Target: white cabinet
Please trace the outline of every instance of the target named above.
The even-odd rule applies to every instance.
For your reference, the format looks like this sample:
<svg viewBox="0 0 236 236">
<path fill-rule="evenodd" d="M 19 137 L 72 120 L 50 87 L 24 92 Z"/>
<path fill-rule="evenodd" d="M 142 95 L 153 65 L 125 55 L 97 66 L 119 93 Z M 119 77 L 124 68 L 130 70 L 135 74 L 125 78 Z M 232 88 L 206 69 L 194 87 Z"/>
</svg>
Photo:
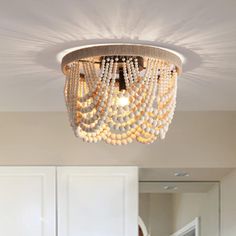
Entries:
<svg viewBox="0 0 236 236">
<path fill-rule="evenodd" d="M 58 236 L 138 236 L 138 186 L 137 167 L 62 167 L 58 169 Z"/>
<path fill-rule="evenodd" d="M 29 167 L 0 167 L 0 236 L 138 236 L 138 179 L 136 167 Z"/>
<path fill-rule="evenodd" d="M 0 167 L 0 236 L 55 236 L 55 168 L 51 167 Z"/>
</svg>

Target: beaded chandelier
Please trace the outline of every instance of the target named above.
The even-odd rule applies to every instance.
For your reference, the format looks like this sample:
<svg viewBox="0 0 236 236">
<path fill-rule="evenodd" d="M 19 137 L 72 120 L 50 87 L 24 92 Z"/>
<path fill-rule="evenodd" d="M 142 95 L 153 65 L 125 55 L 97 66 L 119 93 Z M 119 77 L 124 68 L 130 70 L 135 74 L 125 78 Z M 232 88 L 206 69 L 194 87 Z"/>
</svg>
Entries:
<svg viewBox="0 0 236 236">
<path fill-rule="evenodd" d="M 154 142 L 157 138 L 164 139 L 169 126 L 173 117 L 176 104 L 177 81 L 177 77 L 181 72 L 181 60 L 177 55 L 167 50 L 151 46 L 135 45 L 104 45 L 84 48 L 71 52 L 64 56 L 62 63 L 62 70 L 66 77 L 65 88 L 65 99 L 69 115 L 70 122 L 76 136 L 80 137 L 87 142 L 95 142 L 103 140 L 109 144 L 118 145 L 127 144 L 133 142 L 133 140 L 146 144 Z"/>
</svg>

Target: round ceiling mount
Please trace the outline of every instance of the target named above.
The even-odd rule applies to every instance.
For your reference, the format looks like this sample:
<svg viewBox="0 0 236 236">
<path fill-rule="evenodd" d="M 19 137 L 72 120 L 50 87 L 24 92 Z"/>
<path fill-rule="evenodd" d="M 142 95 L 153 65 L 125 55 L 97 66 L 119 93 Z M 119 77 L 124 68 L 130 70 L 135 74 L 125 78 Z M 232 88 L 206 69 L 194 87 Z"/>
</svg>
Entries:
<svg viewBox="0 0 236 236">
<path fill-rule="evenodd" d="M 107 45 L 101 45 L 90 47 L 84 47 L 68 53 L 63 57 L 61 64 L 63 73 L 67 65 L 75 61 L 93 57 L 93 58 L 107 56 L 137 56 L 147 58 L 153 58 L 166 61 L 171 64 L 175 65 L 179 75 L 182 71 L 182 62 L 180 57 L 174 53 L 168 50 L 159 47 L 143 45 L 133 44 L 109 44 Z"/>
</svg>

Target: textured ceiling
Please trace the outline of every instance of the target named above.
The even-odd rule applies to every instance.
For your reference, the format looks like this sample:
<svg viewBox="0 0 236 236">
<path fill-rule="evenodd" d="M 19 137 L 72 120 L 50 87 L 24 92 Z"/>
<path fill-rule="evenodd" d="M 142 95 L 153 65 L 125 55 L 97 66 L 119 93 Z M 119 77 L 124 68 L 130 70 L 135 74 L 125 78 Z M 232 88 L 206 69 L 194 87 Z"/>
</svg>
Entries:
<svg viewBox="0 0 236 236">
<path fill-rule="evenodd" d="M 137 43 L 143 43 L 168 47 L 185 55 L 187 61 L 184 67 L 184 72 L 179 80 L 178 101 L 177 110 L 236 110 L 236 13 L 236 0 L 230 0 L 125 0 L 38 0 L 0 0 L 0 111 L 61 111 L 65 110 L 63 95 L 63 87 L 64 81 L 56 56 L 59 52 L 71 47 L 100 43 L 116 42 Z"/>
</svg>

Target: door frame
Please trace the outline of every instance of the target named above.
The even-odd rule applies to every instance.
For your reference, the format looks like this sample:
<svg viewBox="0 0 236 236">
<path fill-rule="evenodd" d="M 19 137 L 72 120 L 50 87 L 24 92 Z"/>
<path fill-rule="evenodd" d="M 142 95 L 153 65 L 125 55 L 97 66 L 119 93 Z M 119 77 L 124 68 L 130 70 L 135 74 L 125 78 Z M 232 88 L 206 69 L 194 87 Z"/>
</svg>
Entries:
<svg viewBox="0 0 236 236">
<path fill-rule="evenodd" d="M 188 224 L 181 229 L 174 233 L 175 234 L 169 235 L 172 236 L 183 236 L 195 229 L 196 234 L 194 235 L 196 236 L 200 236 L 200 217 L 196 217 L 193 221 Z"/>
</svg>

